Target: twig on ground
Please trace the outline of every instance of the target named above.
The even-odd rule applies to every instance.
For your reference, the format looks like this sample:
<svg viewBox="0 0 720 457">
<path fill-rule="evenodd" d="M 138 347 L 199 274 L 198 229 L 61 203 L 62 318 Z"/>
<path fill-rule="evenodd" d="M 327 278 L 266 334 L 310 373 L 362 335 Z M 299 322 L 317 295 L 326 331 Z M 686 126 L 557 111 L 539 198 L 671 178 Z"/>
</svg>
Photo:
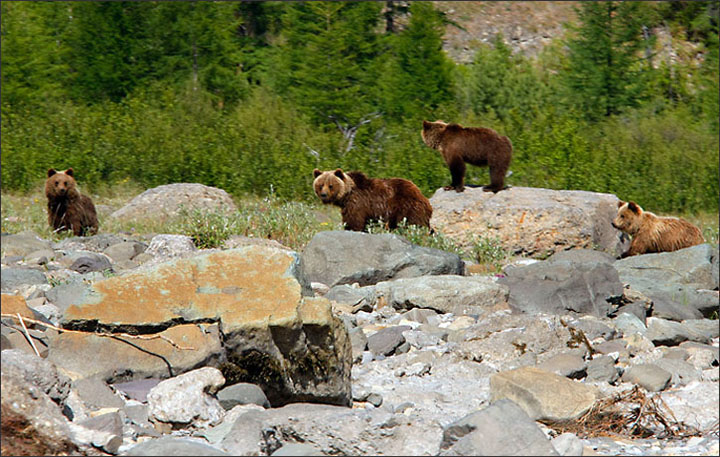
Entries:
<svg viewBox="0 0 720 457">
<path fill-rule="evenodd" d="M 17 315 L 2 313 L 0 317 L 7 317 L 15 319 L 19 319 L 23 327 L 25 327 L 23 320 L 61 332 L 90 335 L 101 337 L 115 338 L 119 337 L 144 340 L 162 339 L 170 344 L 174 347 L 181 350 L 196 350 L 196 348 L 181 346 L 165 336 L 160 334 L 144 335 L 133 335 L 125 333 L 116 333 L 94 332 L 65 329 L 38 320 L 27 318 L 23 318 Z"/>
</svg>

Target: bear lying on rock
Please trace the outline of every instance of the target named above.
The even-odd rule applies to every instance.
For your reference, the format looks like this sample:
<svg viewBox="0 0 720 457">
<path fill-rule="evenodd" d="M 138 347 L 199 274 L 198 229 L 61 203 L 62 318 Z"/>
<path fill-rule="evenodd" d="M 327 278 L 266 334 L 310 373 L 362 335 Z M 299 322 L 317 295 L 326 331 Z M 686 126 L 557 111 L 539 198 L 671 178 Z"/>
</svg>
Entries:
<svg viewBox="0 0 720 457">
<path fill-rule="evenodd" d="M 621 257 L 626 257 L 635 255 L 673 251 L 704 243 L 704 239 L 699 229 L 684 219 L 673 217 L 660 217 L 650 212 L 644 210 L 634 202 L 619 201 L 617 217 L 612 221 L 612 226 L 632 236 L 630 248 Z"/>
<path fill-rule="evenodd" d="M 321 171 L 315 168 L 313 185 L 316 195 L 326 204 L 332 204 L 341 208 L 342 219 L 346 229 L 356 231 L 365 231 L 368 222 L 382 220 L 390 229 L 394 229 L 404 219 L 410 224 L 428 227 L 432 213 L 432 207 L 429 201 L 412 181 L 400 178 L 379 179 L 366 177 L 362 172 L 356 171 L 345 173 L 339 168 L 334 171 Z"/>
</svg>

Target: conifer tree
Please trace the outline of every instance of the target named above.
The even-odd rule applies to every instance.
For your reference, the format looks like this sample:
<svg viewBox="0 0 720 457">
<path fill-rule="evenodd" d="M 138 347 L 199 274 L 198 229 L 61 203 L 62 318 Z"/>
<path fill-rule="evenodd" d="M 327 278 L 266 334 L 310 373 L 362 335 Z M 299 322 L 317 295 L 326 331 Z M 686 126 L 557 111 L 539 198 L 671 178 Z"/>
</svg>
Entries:
<svg viewBox="0 0 720 457">
<path fill-rule="evenodd" d="M 569 66 L 567 70 L 566 79 L 573 100 L 590 120 L 619 113 L 623 108 L 635 106 L 645 96 L 644 89 L 652 69 L 646 61 L 642 49 L 652 48 L 652 37 L 644 38 L 643 27 L 647 22 L 647 5 L 636 2 L 584 2 L 576 10 L 581 25 L 569 27 L 574 35 L 566 42 L 569 49 Z"/>
</svg>

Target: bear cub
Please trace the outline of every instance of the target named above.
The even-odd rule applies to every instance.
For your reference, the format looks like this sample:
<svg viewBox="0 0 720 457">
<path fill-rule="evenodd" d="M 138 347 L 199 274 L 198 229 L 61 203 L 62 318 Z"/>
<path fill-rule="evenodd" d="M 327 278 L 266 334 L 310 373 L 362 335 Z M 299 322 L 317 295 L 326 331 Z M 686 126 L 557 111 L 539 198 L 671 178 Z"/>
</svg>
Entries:
<svg viewBox="0 0 720 457">
<path fill-rule="evenodd" d="M 505 189 L 504 180 L 511 161 L 513 149 L 510 139 L 506 136 L 502 136 L 492 129 L 480 127 L 470 127 L 466 128 L 456 123 L 446 123 L 439 120 L 434 122 L 423 121 L 422 139 L 426 145 L 440 152 L 450 170 L 451 176 L 451 185 L 443 187 L 446 191 L 453 189 L 457 192 L 463 192 L 466 167 L 466 163 L 478 166 L 488 166 L 490 177 L 490 185 L 484 186 L 482 190 L 496 192 Z"/>
<path fill-rule="evenodd" d="M 313 185 L 316 195 L 326 204 L 332 204 L 341 208 L 342 219 L 346 229 L 356 231 L 365 231 L 368 222 L 382 220 L 390 229 L 394 229 L 404 218 L 410 224 L 431 228 L 429 224 L 432 213 L 432 207 L 429 201 L 415 184 L 408 180 L 400 178 L 381 179 L 367 177 L 362 172 L 356 171 L 345 173 L 339 168 L 334 171 L 321 171 L 315 168 Z"/>
<path fill-rule="evenodd" d="M 80 193 L 75 182 L 73 169 L 69 168 L 63 172 L 59 172 L 54 169 L 49 169 L 47 175 L 48 177 L 45 184 L 45 193 L 48 200 L 48 220 L 49 224 L 55 232 L 70 230 L 77 236 L 95 235 L 98 230 L 98 221 L 94 204 L 89 197 Z"/>
<path fill-rule="evenodd" d="M 621 258 L 648 253 L 669 252 L 704 243 L 704 239 L 699 228 L 684 219 L 673 217 L 661 217 L 644 210 L 634 202 L 618 201 L 618 214 L 612 222 L 612 226 L 630 235 L 632 240 L 628 251 L 622 254 Z"/>
</svg>

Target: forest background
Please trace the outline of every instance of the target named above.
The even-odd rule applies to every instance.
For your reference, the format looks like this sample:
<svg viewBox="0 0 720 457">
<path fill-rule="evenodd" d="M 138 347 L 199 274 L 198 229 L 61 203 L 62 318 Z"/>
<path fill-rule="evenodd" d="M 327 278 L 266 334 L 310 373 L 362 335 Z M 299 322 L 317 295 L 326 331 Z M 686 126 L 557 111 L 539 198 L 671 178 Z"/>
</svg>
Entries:
<svg viewBox="0 0 720 457">
<path fill-rule="evenodd" d="M 197 182 L 224 189 L 236 197 L 271 194 L 285 200 L 312 201 L 312 169 L 358 169 L 373 177 L 403 177 L 414 181 L 427 196 L 451 180 L 439 153 L 423 145 L 420 135 L 422 120 L 444 119 L 468 126 L 489 126 L 510 137 L 515 147 L 509 185 L 608 192 L 662 213 L 717 212 L 719 191 L 718 2 L 576 2 L 574 18 L 532 58 L 511 50 L 507 37 L 498 34 L 491 43 L 471 42 L 469 61 L 452 60 L 443 49 L 443 37 L 462 26 L 434 2 L 2 2 L 1 38 L 2 192 L 24 192 L 41 187 L 48 168 L 74 168 L 85 192 L 130 182 L 145 188 L 176 182 Z M 692 54 L 668 59 L 657 39 L 657 30 L 667 30 L 674 41 L 691 44 Z M 487 184 L 487 170 L 469 167 L 468 183 Z"/>
</svg>

